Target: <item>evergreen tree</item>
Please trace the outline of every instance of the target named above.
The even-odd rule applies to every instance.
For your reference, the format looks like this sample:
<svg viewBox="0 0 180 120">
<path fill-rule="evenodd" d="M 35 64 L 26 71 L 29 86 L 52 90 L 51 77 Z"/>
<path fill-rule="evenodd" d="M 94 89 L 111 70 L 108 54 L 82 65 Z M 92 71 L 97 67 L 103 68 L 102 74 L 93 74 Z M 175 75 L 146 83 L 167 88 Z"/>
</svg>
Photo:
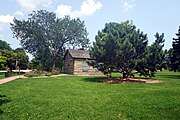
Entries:
<svg viewBox="0 0 180 120">
<path fill-rule="evenodd" d="M 146 75 L 147 74 L 152 77 L 153 77 L 156 71 L 158 70 L 162 70 L 163 66 L 163 63 L 165 56 L 163 49 L 165 40 L 164 38 L 164 34 L 163 32 L 160 36 L 158 32 L 157 34 L 156 32 L 155 37 L 156 38 L 154 43 L 150 46 L 147 47 L 146 55 L 145 56 Z"/>
<path fill-rule="evenodd" d="M 111 76 L 111 72 L 114 70 L 118 71 L 123 74 L 123 78 L 132 77 L 133 77 L 136 72 L 140 74 L 140 75 L 152 77 L 154 74 L 158 69 L 162 70 L 162 65 L 164 58 L 164 52 L 162 49 L 164 45 L 164 34 L 160 35 L 157 32 L 155 36 L 156 39 L 154 43 L 150 46 L 148 46 L 148 41 L 147 34 L 145 34 L 134 26 L 132 22 L 133 21 L 125 21 L 127 22 L 117 23 L 111 23 L 105 24 L 105 28 L 101 31 L 99 31 L 95 38 L 96 41 L 93 44 L 90 51 L 91 55 L 95 60 L 97 62 L 93 62 L 92 65 L 99 68 L 104 74 L 107 74 Z"/>
<path fill-rule="evenodd" d="M 176 34 L 177 38 L 173 38 L 172 46 L 173 48 L 172 52 L 172 56 L 170 57 L 171 61 L 171 70 L 178 71 L 180 71 L 180 26 L 177 34 L 176 32 Z"/>
<path fill-rule="evenodd" d="M 127 21 L 125 22 L 120 23 L 122 24 L 116 23 L 110 23 L 106 24 L 104 29 L 103 30 L 98 32 L 98 35 L 96 35 L 95 42 L 94 41 L 93 46 L 91 49 L 91 56 L 95 59 L 97 63 L 94 63 L 94 66 L 99 68 L 103 73 L 111 75 L 112 70 L 116 70 L 123 74 L 123 77 L 126 78 L 132 76 L 133 76 L 133 70 L 135 70 L 142 61 L 146 48 L 148 42 L 147 37 L 148 36 L 139 30 L 136 30 L 136 28 L 132 23 L 132 21 Z M 142 72 L 143 68 L 142 67 L 141 69 L 139 65 L 139 70 L 138 72 Z"/>
</svg>

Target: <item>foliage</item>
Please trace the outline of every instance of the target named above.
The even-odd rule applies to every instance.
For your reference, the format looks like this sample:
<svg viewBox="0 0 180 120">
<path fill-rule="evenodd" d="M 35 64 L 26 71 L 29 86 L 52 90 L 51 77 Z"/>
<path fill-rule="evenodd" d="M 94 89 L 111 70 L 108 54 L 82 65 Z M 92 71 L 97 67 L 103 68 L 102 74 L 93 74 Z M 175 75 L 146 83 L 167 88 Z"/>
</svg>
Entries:
<svg viewBox="0 0 180 120">
<path fill-rule="evenodd" d="M 3 50 L 1 52 L 0 50 L 0 54 L 6 58 L 6 63 L 4 65 L 6 68 L 15 69 L 16 61 L 16 55 L 13 51 Z"/>
<path fill-rule="evenodd" d="M 60 72 L 57 70 L 53 70 L 52 72 L 48 72 L 44 70 L 39 70 L 33 69 L 32 71 L 25 73 L 25 76 L 28 77 L 34 77 L 47 76 L 58 75 Z"/>
<path fill-rule="evenodd" d="M 5 66 L 1 68 L 5 69 L 5 67 L 7 67 L 11 69 L 16 69 L 17 65 L 18 66 L 22 69 L 27 69 L 28 67 L 28 59 L 29 59 L 24 50 L 19 51 L 15 49 L 16 50 L 12 51 L 4 50 L 0 51 L 0 55 L 2 56 L 0 59 L 4 61 L 2 65 Z M 17 49 L 19 49 L 18 47 Z"/>
<path fill-rule="evenodd" d="M 96 35 L 96 40 L 93 44 L 93 47 L 91 47 L 91 56 L 95 59 L 97 63 L 90 63 L 94 66 L 99 68 L 103 73 L 112 75 L 111 74 L 112 70 L 116 70 L 123 74 L 123 77 L 127 78 L 133 76 L 135 70 L 136 71 L 140 73 L 140 75 L 148 76 L 152 77 L 154 75 L 153 72 L 161 68 L 164 55 L 162 50 L 164 39 L 164 34 L 160 35 L 157 32 L 155 36 L 156 40 L 151 46 L 147 46 L 148 42 L 147 35 L 145 34 L 141 31 L 136 29 L 135 25 L 133 25 L 132 21 L 127 21 L 125 22 L 120 23 L 122 24 L 116 23 L 110 23 L 106 24 L 104 29 L 102 31 L 98 31 L 98 35 Z M 149 63 L 153 61 L 153 64 Z M 156 57 L 154 58 L 152 60 L 152 57 Z"/>
<path fill-rule="evenodd" d="M 5 68 L 5 66 L 7 58 L 3 56 L 0 55 L 0 70 L 4 70 Z"/>
<path fill-rule="evenodd" d="M 52 76 L 52 73 L 48 72 L 47 73 L 46 71 L 45 76 Z"/>
<path fill-rule="evenodd" d="M 170 64 L 171 70 L 178 71 L 180 71 L 180 26 L 177 34 L 176 32 L 176 34 L 177 38 L 173 38 L 172 46 L 172 48 L 173 46 L 172 51 L 170 55 Z"/>
<path fill-rule="evenodd" d="M 107 120 L 140 120 L 164 120 L 168 119 L 173 120 L 177 120 L 180 118 L 179 85 L 180 85 L 179 76 L 180 74 L 176 72 L 163 71 L 157 73 L 155 78 L 164 82 L 156 84 L 136 84 L 132 83 L 118 84 L 106 84 L 94 82 L 97 79 L 102 79 L 105 77 L 95 77 L 70 76 L 66 76 L 46 78 L 35 78 L 19 79 L 0 86 L 1 94 L 6 95 L 7 99 L 10 99 L 11 101 L 0 106 L 0 109 L 3 111 L 0 116 L 0 120 L 19 119 L 41 119 L 46 120 L 50 119 L 54 120 L 58 119 L 67 120 L 100 120 L 98 119 Z"/>
<path fill-rule="evenodd" d="M 16 55 L 15 57 L 16 61 L 16 66 L 18 66 L 22 69 L 27 69 L 29 66 L 28 67 L 29 61 L 28 62 L 29 58 L 26 54 L 24 50 L 25 49 L 20 48 L 16 48 L 14 51 Z"/>
<path fill-rule="evenodd" d="M 24 76 L 29 77 L 38 77 L 39 75 L 39 74 L 32 72 L 27 72 L 27 74 L 26 72 Z"/>
<path fill-rule="evenodd" d="M 7 41 L 0 40 L 0 52 L 2 50 L 6 50 L 11 51 L 13 49 L 9 46 L 11 45 L 6 42 Z"/>
<path fill-rule="evenodd" d="M 87 39 L 87 31 L 85 27 L 84 22 L 79 19 L 71 19 L 70 17 L 66 16 L 62 18 L 57 18 L 55 14 L 56 13 L 45 11 L 47 10 L 40 10 L 38 11 L 33 11 L 30 15 L 29 13 L 29 18 L 26 20 L 19 20 L 15 18 L 13 24 L 11 24 L 11 28 L 15 37 L 19 39 L 23 48 L 33 55 L 38 58 L 44 69 L 47 69 L 47 66 L 54 67 L 56 67 L 60 63 L 56 61 L 62 60 L 63 56 L 64 53 L 66 48 L 73 47 L 73 48 L 80 47 L 87 48 L 89 44 L 89 39 Z"/>
<path fill-rule="evenodd" d="M 147 74 L 154 77 L 155 72 L 158 70 L 162 70 L 163 66 L 163 63 L 165 56 L 163 49 L 165 40 L 164 38 L 164 34 L 162 33 L 160 36 L 158 32 L 157 34 L 156 32 L 155 37 L 156 38 L 154 43 L 150 46 L 148 46 L 145 54 L 144 68 L 147 70 L 143 70 L 146 72 L 145 75 L 143 71 L 140 75 L 142 75 L 146 76 L 146 74 Z"/>
<path fill-rule="evenodd" d="M 55 69 L 51 71 L 52 76 L 53 75 L 57 75 L 60 74 L 60 70 L 55 70 Z"/>
</svg>

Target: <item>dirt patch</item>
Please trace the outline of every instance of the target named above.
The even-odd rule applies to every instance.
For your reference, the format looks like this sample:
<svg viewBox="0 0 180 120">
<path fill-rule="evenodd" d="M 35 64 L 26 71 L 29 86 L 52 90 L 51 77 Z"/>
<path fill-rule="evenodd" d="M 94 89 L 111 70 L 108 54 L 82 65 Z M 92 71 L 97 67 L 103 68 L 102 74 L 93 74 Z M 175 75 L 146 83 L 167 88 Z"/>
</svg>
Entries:
<svg viewBox="0 0 180 120">
<path fill-rule="evenodd" d="M 158 83 L 163 82 L 159 80 L 147 79 L 132 78 L 126 78 L 128 79 L 122 78 L 108 78 L 106 79 L 101 79 L 100 82 L 107 83 L 115 84 L 122 83 L 132 83 L 130 82 L 139 83 Z"/>
</svg>

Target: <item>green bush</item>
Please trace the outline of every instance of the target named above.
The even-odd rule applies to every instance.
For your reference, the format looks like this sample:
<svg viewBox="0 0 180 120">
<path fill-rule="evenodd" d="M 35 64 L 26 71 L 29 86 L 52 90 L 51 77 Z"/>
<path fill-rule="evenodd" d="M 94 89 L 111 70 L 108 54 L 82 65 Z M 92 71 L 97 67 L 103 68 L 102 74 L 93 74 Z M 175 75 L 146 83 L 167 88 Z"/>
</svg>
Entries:
<svg viewBox="0 0 180 120">
<path fill-rule="evenodd" d="M 51 73 L 52 75 L 56 75 L 60 74 L 60 70 L 52 70 Z"/>
<path fill-rule="evenodd" d="M 46 71 L 45 76 L 52 76 L 52 74 L 48 72 L 47 73 Z"/>
<path fill-rule="evenodd" d="M 36 77 L 41 76 L 39 74 L 32 72 L 28 72 L 27 74 L 26 72 L 24 76 L 29 77 Z"/>
<path fill-rule="evenodd" d="M 55 75 L 59 74 L 59 71 L 55 70 L 51 72 L 47 72 L 43 70 L 32 70 L 32 71 L 25 74 L 26 77 L 33 77 L 44 76 L 48 76 Z"/>
</svg>

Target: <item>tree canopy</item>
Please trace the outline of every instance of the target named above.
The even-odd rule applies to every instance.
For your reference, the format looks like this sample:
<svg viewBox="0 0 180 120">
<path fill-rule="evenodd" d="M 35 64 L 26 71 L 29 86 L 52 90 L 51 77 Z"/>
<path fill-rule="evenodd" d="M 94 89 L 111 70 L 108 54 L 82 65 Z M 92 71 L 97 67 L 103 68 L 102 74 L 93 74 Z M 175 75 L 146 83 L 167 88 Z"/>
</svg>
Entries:
<svg viewBox="0 0 180 120">
<path fill-rule="evenodd" d="M 5 69 L 7 67 L 11 69 L 16 69 L 17 65 L 18 66 L 22 69 L 26 69 L 28 68 L 28 64 L 29 60 L 28 62 L 29 59 L 24 50 L 20 48 L 18 48 L 16 49 L 11 51 L 5 50 L 0 51 L 0 57 L 1 65 L 2 69 Z"/>
<path fill-rule="evenodd" d="M 153 76 L 153 72 L 157 70 L 158 68 L 158 64 L 161 64 L 161 61 L 163 57 L 161 54 L 162 49 L 164 40 L 164 38 L 163 40 L 164 34 L 160 35 L 158 33 L 155 35 L 156 39 L 154 44 L 152 46 L 148 46 L 148 41 L 147 34 L 144 34 L 140 29 L 136 29 L 135 25 L 133 25 L 132 21 L 125 21 L 127 22 L 117 23 L 109 23 L 105 24 L 105 28 L 101 31 L 98 31 L 98 35 L 96 35 L 95 39 L 96 41 L 94 42 L 90 52 L 92 57 L 96 60 L 97 63 L 91 63 L 96 67 L 97 67 L 103 72 L 106 74 L 110 74 L 114 70 L 118 71 L 123 74 L 124 79 L 125 78 L 133 76 L 134 72 L 137 72 L 141 74 L 139 75 L 149 76 Z M 150 61 L 152 61 L 155 60 L 153 65 L 150 64 Z M 152 59 L 153 55 L 157 55 L 155 56 L 157 57 Z"/>
<path fill-rule="evenodd" d="M 171 51 L 172 54 L 170 56 L 171 65 L 169 66 L 171 66 L 171 70 L 178 71 L 180 71 L 180 26 L 177 34 L 176 32 L 176 34 L 177 38 L 173 38 L 172 46 L 173 48 L 172 49 L 172 53 Z"/>
<path fill-rule="evenodd" d="M 56 61 L 60 60 L 62 60 L 65 49 L 70 48 L 87 48 L 89 45 L 89 39 L 87 38 L 88 34 L 84 24 L 84 22 L 77 18 L 78 19 L 72 19 L 68 16 L 66 16 L 62 18 L 57 18 L 55 14 L 55 13 L 44 10 L 41 10 L 37 11 L 33 11 L 30 15 L 29 13 L 29 18 L 26 20 L 19 20 L 15 18 L 13 24 L 11 24 L 11 30 L 13 31 L 14 37 L 18 38 L 19 39 L 22 46 L 28 52 L 32 54 L 39 59 L 44 68 L 57 66 L 59 63 Z"/>
<path fill-rule="evenodd" d="M 10 43 L 9 45 L 6 41 L 0 40 L 0 51 L 3 50 L 12 50 L 11 46 L 10 48 Z"/>
</svg>

